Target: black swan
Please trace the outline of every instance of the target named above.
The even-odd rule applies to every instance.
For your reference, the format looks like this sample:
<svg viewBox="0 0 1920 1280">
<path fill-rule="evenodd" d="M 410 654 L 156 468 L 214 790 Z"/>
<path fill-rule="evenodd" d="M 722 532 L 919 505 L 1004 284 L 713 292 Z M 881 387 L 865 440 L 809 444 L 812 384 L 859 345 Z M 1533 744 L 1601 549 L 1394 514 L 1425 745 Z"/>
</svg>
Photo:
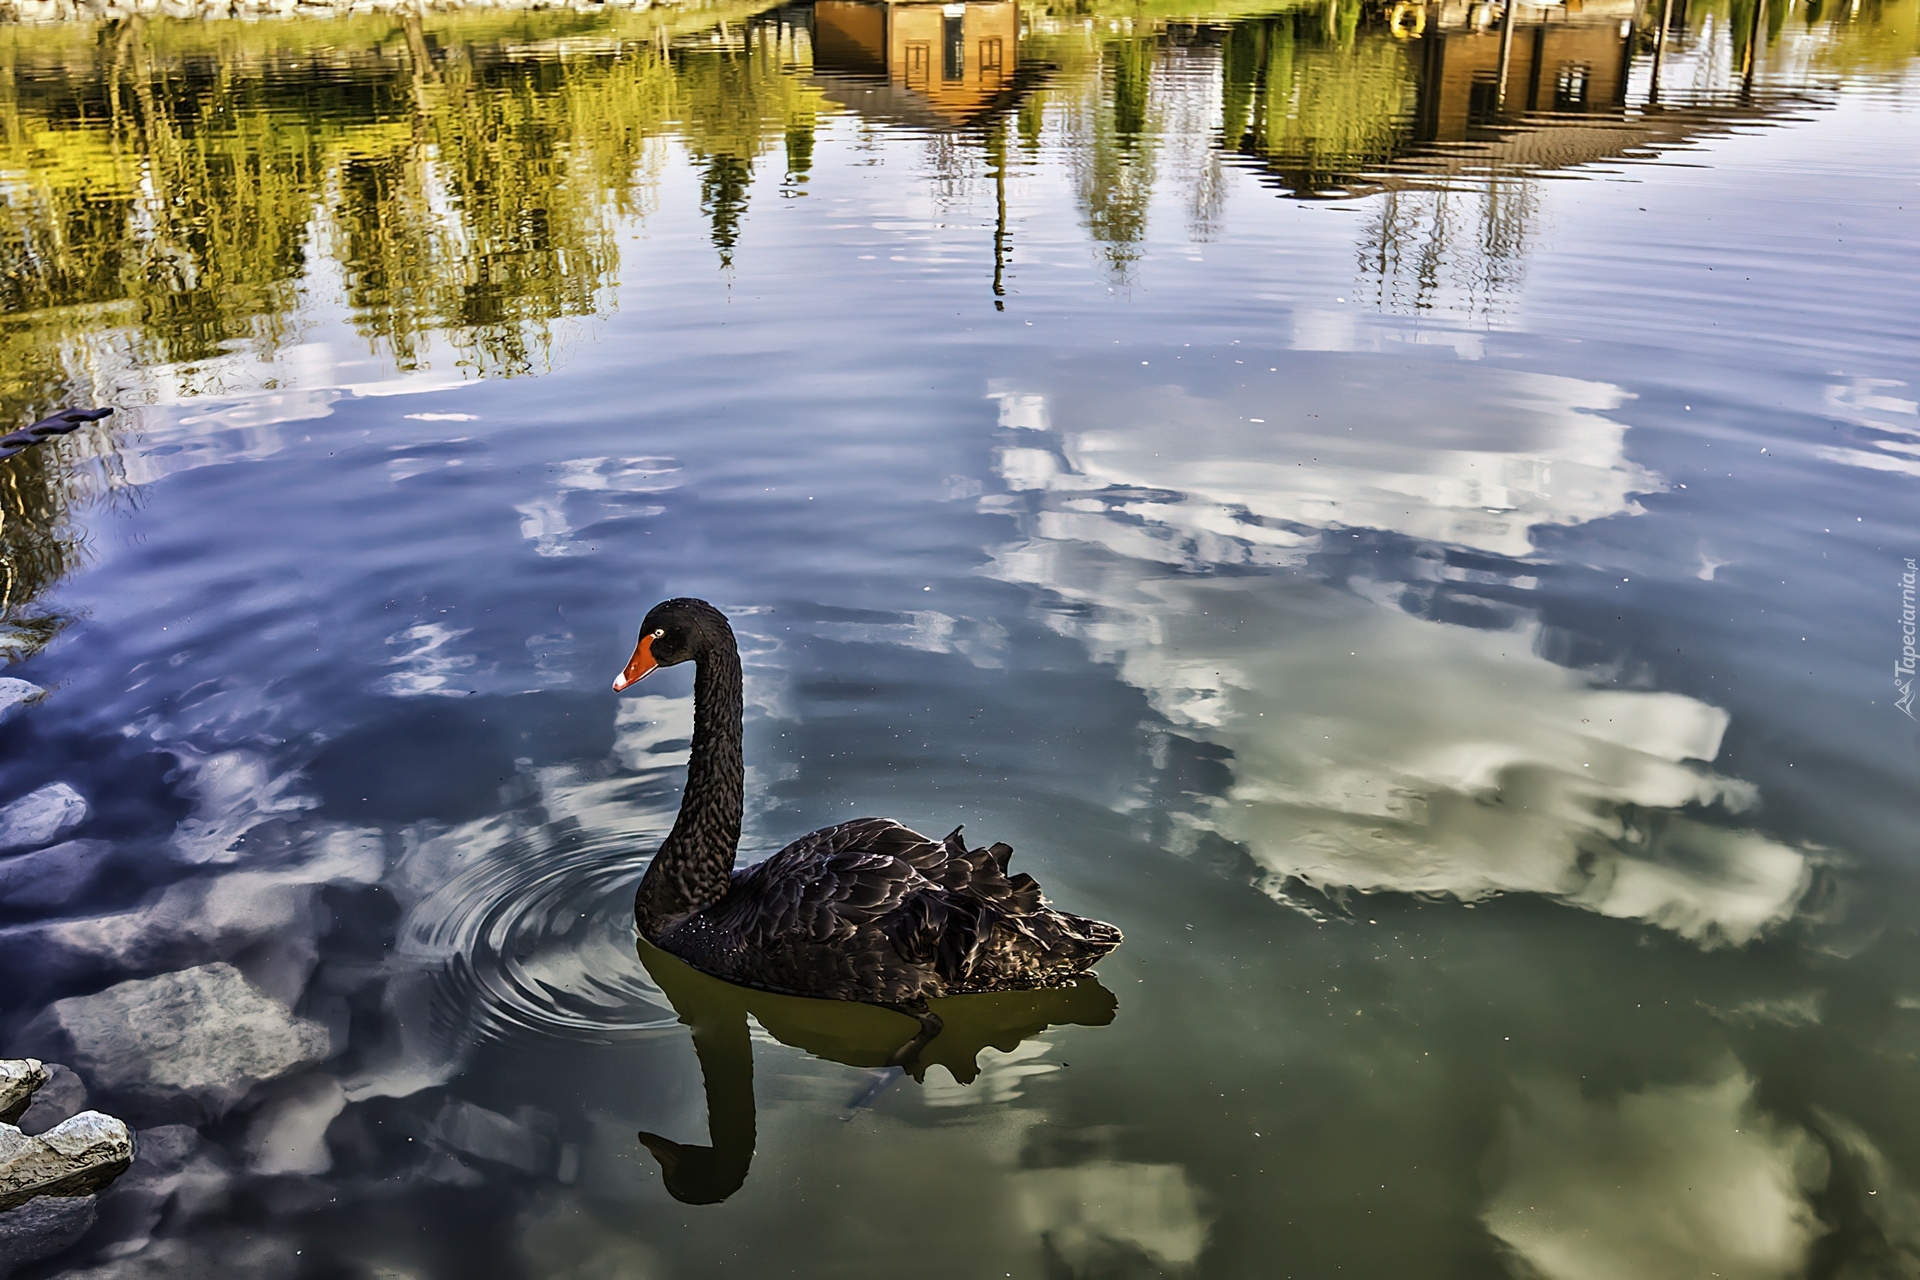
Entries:
<svg viewBox="0 0 1920 1280">
<path fill-rule="evenodd" d="M 1117 927 L 1051 908 L 1031 875 L 1008 875 L 1009 845 L 968 850 L 958 828 L 943 841 L 934 841 L 890 819 L 860 818 L 812 832 L 755 866 L 733 871 L 743 806 L 742 677 L 736 642 L 725 615 L 705 601 L 681 597 L 658 604 L 646 615 L 635 651 L 613 688 L 623 691 L 655 669 L 692 660 L 696 664 L 694 720 L 687 782 L 677 819 L 641 880 L 634 907 L 639 932 L 648 942 L 713 976 L 770 992 L 879 1005 L 915 1017 L 921 1028 L 890 1060 L 905 1065 L 941 1031 L 941 1019 L 927 1007 L 928 999 L 968 993 L 1026 990 L 1066 985 L 1122 942 Z"/>
</svg>

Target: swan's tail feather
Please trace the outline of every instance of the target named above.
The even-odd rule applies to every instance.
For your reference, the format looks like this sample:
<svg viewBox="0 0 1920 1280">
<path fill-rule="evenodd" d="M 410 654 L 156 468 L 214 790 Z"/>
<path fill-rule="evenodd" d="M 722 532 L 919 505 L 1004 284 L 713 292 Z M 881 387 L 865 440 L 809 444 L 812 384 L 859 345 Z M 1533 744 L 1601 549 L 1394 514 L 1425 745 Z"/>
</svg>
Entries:
<svg viewBox="0 0 1920 1280">
<path fill-rule="evenodd" d="M 923 871 L 936 884 L 908 896 L 896 917 L 893 938 L 896 949 L 912 963 L 930 965 L 951 991 L 1003 989 L 1055 985 L 1083 972 L 1120 944 L 1123 936 L 1115 926 L 1053 909 L 1030 874 L 1007 874 L 1013 850 L 1003 843 L 968 851 L 958 828 L 942 842 L 943 864 Z"/>
</svg>

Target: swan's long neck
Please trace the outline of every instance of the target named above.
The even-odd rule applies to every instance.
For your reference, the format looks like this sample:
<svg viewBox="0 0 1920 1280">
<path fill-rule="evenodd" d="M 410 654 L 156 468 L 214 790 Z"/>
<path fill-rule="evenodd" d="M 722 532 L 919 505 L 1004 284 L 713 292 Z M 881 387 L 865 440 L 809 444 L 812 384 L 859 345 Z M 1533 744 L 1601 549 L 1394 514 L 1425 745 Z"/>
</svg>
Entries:
<svg viewBox="0 0 1920 1280">
<path fill-rule="evenodd" d="M 716 901 L 726 892 L 740 835 L 743 804 L 742 712 L 742 673 L 736 649 L 731 642 L 714 644 L 696 659 L 694 723 L 687 782 L 677 819 L 643 878 L 636 901 L 636 917 L 642 933 L 651 939 L 676 919 Z"/>
</svg>

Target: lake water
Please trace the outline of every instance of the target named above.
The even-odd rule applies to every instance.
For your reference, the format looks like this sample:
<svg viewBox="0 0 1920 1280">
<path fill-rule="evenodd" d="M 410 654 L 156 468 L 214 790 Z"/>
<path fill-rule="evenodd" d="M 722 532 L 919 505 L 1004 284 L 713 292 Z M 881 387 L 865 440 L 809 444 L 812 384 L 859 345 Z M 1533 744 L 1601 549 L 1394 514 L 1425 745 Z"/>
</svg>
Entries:
<svg viewBox="0 0 1920 1280">
<path fill-rule="evenodd" d="M 1920 518 L 1920 6 L 1913 0 L 1595 0 L 1503 14 L 1486 4 L 817 3 L 0 27 L 0 392 L 8 430 L 67 404 L 117 406 L 109 421 L 1 463 L 9 676 L 46 690 L 0 728 L 15 853 L 0 859 L 0 1048 L 73 1065 L 68 1090 L 139 1128 L 143 1154 L 72 1247 L 21 1274 L 108 1277 L 1545 1277 L 1908 1277 L 1920 1263 L 1920 725 L 1909 689 Z M 685 669 L 610 692 L 649 605 L 685 593 L 728 610 L 746 653 L 749 859 L 823 823 L 871 813 L 1010 845 L 1055 901 L 1126 931 L 1090 986 L 899 1081 L 641 962 L 631 892 L 679 799 L 691 705 Z M 704 1146 L 741 1173 L 708 1205 L 674 1198 L 640 1132 Z M 732 1027 L 697 1059 L 686 1022 Z"/>
</svg>

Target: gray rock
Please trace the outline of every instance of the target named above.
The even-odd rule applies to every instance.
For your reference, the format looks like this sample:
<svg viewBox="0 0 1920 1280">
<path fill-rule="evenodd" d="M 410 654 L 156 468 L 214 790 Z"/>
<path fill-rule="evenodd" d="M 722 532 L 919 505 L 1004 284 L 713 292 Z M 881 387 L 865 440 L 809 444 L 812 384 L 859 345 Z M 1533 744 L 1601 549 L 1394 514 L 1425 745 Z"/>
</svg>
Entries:
<svg viewBox="0 0 1920 1280">
<path fill-rule="evenodd" d="M 39 1137 L 27 1136 L 11 1126 L 0 1126 L 0 1210 L 10 1209 L 39 1196 L 69 1197 L 93 1191 L 110 1182 L 128 1167 L 133 1157 L 133 1138 L 125 1123 L 93 1110 L 75 1116 Z"/>
<path fill-rule="evenodd" d="M 81 794 L 66 783 L 57 782 L 46 785 L 0 809 L 0 851 L 30 848 L 50 843 L 85 821 L 90 813 L 87 802 Z"/>
<path fill-rule="evenodd" d="M 333 1159 L 325 1137 L 328 1127 L 343 1111 L 348 1101 L 337 1078 L 323 1074 L 314 1074 L 297 1080 L 287 1090 L 260 1107 L 248 1130 L 247 1147 L 253 1172 L 270 1175 L 317 1175 L 329 1171 Z"/>
<path fill-rule="evenodd" d="M 330 833 L 318 842 L 312 855 L 293 865 L 267 870 L 237 871 L 178 882 L 142 907 L 105 915 L 0 928 L 0 972 L 6 972 L 16 988 L 37 989 L 106 972 L 155 972 L 228 959 L 263 940 L 276 940 L 309 950 L 319 928 L 318 892 L 325 884 L 376 882 L 384 869 L 384 854 L 379 845 L 349 831 Z"/>
<path fill-rule="evenodd" d="M 17 1126 L 28 1135 L 41 1135 L 88 1108 L 87 1090 L 78 1075 L 62 1064 L 45 1064 L 51 1078 L 34 1095 L 31 1104 L 18 1119 Z"/>
<path fill-rule="evenodd" d="M 7 721 L 24 705 L 43 696 L 46 690 L 27 681 L 10 677 L 0 678 L 0 723 Z"/>
<path fill-rule="evenodd" d="M 75 1244 L 95 1222 L 97 1201 L 92 1196 L 40 1198 L 0 1214 L 0 1280 L 27 1263 L 56 1255 Z"/>
<path fill-rule="evenodd" d="M 549 1163 L 551 1142 L 532 1128 L 500 1114 L 459 1099 L 450 1099 L 437 1114 L 432 1126 L 434 1138 L 455 1151 L 487 1162 L 505 1165 L 526 1173 L 538 1172 Z"/>
<path fill-rule="evenodd" d="M 31 1058 L 17 1059 L 0 1059 L 0 1123 L 11 1124 L 18 1120 L 31 1103 L 33 1096 L 51 1079 L 51 1073 L 41 1061 Z"/>
<path fill-rule="evenodd" d="M 129 911 L 71 920 L 57 920 L 0 929 L 0 966 L 34 986 L 54 985 L 104 972 L 135 972 L 184 967 L 229 958 L 267 935 L 300 936 L 314 931 L 316 887 L 288 882 L 271 872 L 239 872 L 191 880 L 168 887 L 154 902 Z"/>
<path fill-rule="evenodd" d="M 35 851 L 0 858 L 0 904 L 18 908 L 48 908 L 61 906 L 76 899 L 97 877 L 113 847 L 102 840 L 74 840 Z"/>
<path fill-rule="evenodd" d="M 144 1101 L 159 1110 L 217 1118 L 256 1085 L 325 1059 L 330 1051 L 330 1037 L 324 1025 L 296 1017 L 253 985 L 230 964 L 217 963 L 158 977 L 124 982 L 97 994 L 56 1001 L 28 1027 L 27 1038 L 61 1046 L 63 1055 L 94 1088 Z"/>
<path fill-rule="evenodd" d="M 216 1277 L 226 1280 L 292 1280 L 298 1273 L 300 1259 L 292 1240 L 231 1231 L 155 1242 L 140 1252 L 83 1269 L 64 1272 L 61 1280 L 206 1280 Z"/>
</svg>

